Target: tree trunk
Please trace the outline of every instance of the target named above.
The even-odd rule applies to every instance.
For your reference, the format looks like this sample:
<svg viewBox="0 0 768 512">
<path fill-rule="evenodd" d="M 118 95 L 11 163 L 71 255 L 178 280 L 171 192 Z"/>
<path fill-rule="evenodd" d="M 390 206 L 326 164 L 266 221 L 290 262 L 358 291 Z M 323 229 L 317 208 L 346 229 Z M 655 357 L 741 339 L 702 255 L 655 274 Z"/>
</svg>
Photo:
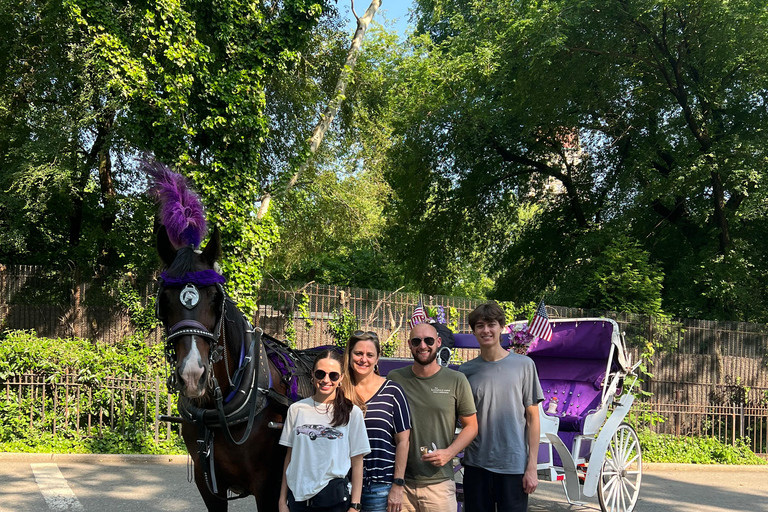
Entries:
<svg viewBox="0 0 768 512">
<path fill-rule="evenodd" d="M 355 68 L 365 33 L 370 23 L 381 4 L 381 0 L 373 0 L 362 17 L 355 16 L 357 20 L 357 27 L 347 54 L 346 60 L 338 78 L 332 97 L 323 114 L 314 129 L 310 139 L 309 154 L 301 163 L 282 192 L 287 193 L 295 186 L 309 165 L 311 157 L 315 154 L 332 122 L 344 101 L 346 88 Z M 271 193 L 265 193 L 261 199 L 261 204 L 257 213 L 257 219 L 261 220 L 268 210 L 271 200 Z M 352 9 L 354 15 L 354 0 L 352 0 Z"/>
<path fill-rule="evenodd" d="M 82 168 L 78 177 L 76 169 L 73 186 L 74 185 L 76 189 L 72 198 L 72 210 L 69 219 L 70 226 L 69 235 L 69 243 L 70 247 L 76 247 L 79 245 L 82 233 L 82 229 L 85 191 L 90 173 L 87 168 Z"/>
<path fill-rule="evenodd" d="M 112 263 L 115 255 L 115 248 L 107 239 L 115 224 L 117 213 L 117 202 L 113 179 L 113 174 L 111 154 L 111 146 L 109 139 L 115 119 L 115 112 L 109 112 L 100 120 L 98 127 L 98 133 L 95 144 L 100 142 L 100 147 L 94 147 L 93 150 L 98 150 L 98 169 L 102 206 L 100 223 L 104 236 L 98 262 L 103 265 L 108 265 Z"/>
<path fill-rule="evenodd" d="M 714 170 L 711 175 L 713 190 L 714 212 L 714 221 L 719 233 L 719 250 L 720 254 L 725 255 L 730 248 L 731 244 L 728 221 L 725 214 L 725 197 L 724 188 L 721 175 Z"/>
<path fill-rule="evenodd" d="M 99 137 L 96 139 L 102 141 L 102 145 L 99 149 L 98 154 L 98 169 L 103 209 L 101 219 L 101 226 L 105 234 L 110 232 L 114 225 L 116 218 L 116 195 L 113 180 L 112 163 L 110 150 L 111 148 L 106 139 L 111 131 L 114 120 L 114 114 L 109 113 L 109 116 L 103 119 L 99 126 Z"/>
</svg>

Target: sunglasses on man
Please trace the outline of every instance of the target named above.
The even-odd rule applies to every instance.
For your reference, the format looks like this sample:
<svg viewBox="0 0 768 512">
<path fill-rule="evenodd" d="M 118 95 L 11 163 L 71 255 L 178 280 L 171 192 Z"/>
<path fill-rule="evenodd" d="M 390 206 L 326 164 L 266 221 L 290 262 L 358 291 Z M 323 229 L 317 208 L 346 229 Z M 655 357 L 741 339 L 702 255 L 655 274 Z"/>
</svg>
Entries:
<svg viewBox="0 0 768 512">
<path fill-rule="evenodd" d="M 333 372 L 327 373 L 326 371 L 318 369 L 319 370 L 315 370 L 314 375 L 315 379 L 319 381 L 325 378 L 327 374 L 332 382 L 338 381 L 341 376 L 339 372 L 331 371 Z"/>
<path fill-rule="evenodd" d="M 425 338 L 414 337 L 409 340 L 411 345 L 414 347 L 417 347 L 421 345 L 422 341 L 429 347 L 433 346 L 436 340 L 434 337 L 423 337 Z"/>
</svg>

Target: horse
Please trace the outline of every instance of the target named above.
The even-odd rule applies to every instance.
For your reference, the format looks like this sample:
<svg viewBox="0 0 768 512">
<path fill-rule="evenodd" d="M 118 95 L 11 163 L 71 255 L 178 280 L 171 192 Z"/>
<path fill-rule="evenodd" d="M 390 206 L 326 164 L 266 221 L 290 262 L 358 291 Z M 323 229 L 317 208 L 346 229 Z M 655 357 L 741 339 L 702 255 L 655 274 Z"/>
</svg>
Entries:
<svg viewBox="0 0 768 512">
<path fill-rule="evenodd" d="M 181 423 L 181 435 L 194 464 L 195 482 L 208 511 L 226 512 L 229 500 L 254 495 L 259 512 L 276 511 L 286 449 L 278 444 L 281 424 L 290 401 L 285 399 L 286 378 L 267 356 L 261 330 L 255 329 L 226 294 L 217 264 L 222 255 L 220 234 L 217 227 L 203 249 L 197 250 L 205 230 L 205 221 L 199 200 L 187 187 L 185 179 L 158 163 L 146 164 L 146 169 L 155 182 L 153 190 L 161 205 L 161 225 L 157 233 L 156 249 L 164 265 L 156 300 L 156 314 L 165 329 L 165 350 L 170 372 L 168 380 L 169 391 L 179 393 L 179 418 L 170 419 Z"/>
</svg>

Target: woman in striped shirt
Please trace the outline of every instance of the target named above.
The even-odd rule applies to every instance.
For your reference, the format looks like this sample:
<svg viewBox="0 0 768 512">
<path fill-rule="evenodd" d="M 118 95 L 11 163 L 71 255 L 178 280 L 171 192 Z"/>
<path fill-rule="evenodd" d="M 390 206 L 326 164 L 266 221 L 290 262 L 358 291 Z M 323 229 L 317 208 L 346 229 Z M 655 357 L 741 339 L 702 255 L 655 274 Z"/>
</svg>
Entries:
<svg viewBox="0 0 768 512">
<path fill-rule="evenodd" d="M 377 363 L 381 352 L 378 336 L 373 332 L 355 331 L 347 344 L 344 365 L 346 376 L 343 382 L 347 396 L 363 410 L 371 451 L 364 459 L 362 510 L 366 512 L 400 512 L 403 499 L 404 475 L 408 452 L 411 425 L 409 408 L 402 388 L 397 384 L 379 375 Z"/>
</svg>

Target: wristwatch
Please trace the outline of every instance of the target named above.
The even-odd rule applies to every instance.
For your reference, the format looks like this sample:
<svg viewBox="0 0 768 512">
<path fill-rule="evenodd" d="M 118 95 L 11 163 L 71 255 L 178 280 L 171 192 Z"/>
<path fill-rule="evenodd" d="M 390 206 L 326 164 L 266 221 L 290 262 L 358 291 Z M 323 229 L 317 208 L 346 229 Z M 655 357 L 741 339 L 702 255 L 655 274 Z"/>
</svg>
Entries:
<svg viewBox="0 0 768 512">
<path fill-rule="evenodd" d="M 358 511 L 362 510 L 362 506 L 361 503 L 350 503 L 349 508 L 351 508 Z"/>
<path fill-rule="evenodd" d="M 394 478 L 393 480 L 393 484 L 399 486 L 404 486 L 405 482 L 404 479 L 400 478 Z"/>
</svg>

